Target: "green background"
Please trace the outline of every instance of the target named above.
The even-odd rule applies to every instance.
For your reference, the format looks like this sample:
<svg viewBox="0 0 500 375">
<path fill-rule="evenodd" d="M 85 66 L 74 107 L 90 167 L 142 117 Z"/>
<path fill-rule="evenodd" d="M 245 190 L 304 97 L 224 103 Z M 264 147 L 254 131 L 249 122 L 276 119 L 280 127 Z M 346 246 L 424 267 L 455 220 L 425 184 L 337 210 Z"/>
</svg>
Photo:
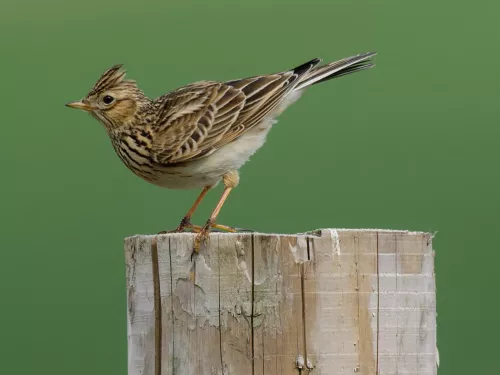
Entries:
<svg viewBox="0 0 500 375">
<path fill-rule="evenodd" d="M 3 0 L 0 6 L 1 141 L 0 358 L 1 374 L 105 375 L 126 374 L 126 305 L 123 237 L 139 233 L 152 233 L 176 226 L 199 192 L 195 191 L 169 191 L 147 184 L 129 172 L 116 156 L 102 127 L 86 114 L 63 107 L 66 102 L 82 98 L 104 70 L 116 63 L 124 63 L 130 78 L 136 79 L 148 95 L 156 96 L 190 82 L 205 79 L 225 80 L 285 70 L 315 57 L 332 60 L 367 51 L 377 50 L 377 68 L 314 87 L 282 116 L 264 146 L 241 171 L 241 182 L 220 214 L 221 223 L 263 231 L 298 232 L 321 227 L 382 228 L 439 231 L 434 241 L 438 290 L 438 342 L 441 358 L 440 375 L 493 373 L 498 369 L 498 244 L 495 240 L 499 222 L 499 94 L 498 1 L 383 1 L 257 0 L 242 2 L 224 0 L 171 2 L 122 1 Z M 203 223 L 221 192 L 220 185 L 206 200 L 194 220 Z"/>
</svg>

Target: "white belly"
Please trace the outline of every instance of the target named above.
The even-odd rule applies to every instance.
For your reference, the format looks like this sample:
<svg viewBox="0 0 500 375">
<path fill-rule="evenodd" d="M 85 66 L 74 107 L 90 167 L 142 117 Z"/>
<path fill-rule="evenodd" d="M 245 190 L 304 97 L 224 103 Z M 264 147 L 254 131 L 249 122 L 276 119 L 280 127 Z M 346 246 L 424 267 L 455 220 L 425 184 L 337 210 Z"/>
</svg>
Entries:
<svg viewBox="0 0 500 375">
<path fill-rule="evenodd" d="M 206 157 L 195 161 L 186 163 L 182 166 L 166 168 L 164 174 L 153 183 L 159 186 L 172 189 L 182 189 L 201 188 L 216 185 L 224 175 L 231 171 L 237 170 L 243 166 L 248 160 L 265 142 L 268 133 L 272 126 L 276 122 L 274 118 L 281 113 L 284 109 L 297 100 L 300 96 L 300 91 L 290 93 L 273 113 L 259 124 L 232 142 L 228 144 Z"/>
<path fill-rule="evenodd" d="M 234 141 L 224 146 L 210 155 L 201 159 L 187 163 L 182 166 L 166 168 L 164 174 L 154 183 L 165 188 L 176 189 L 182 189 L 201 188 L 208 186 L 216 185 L 222 177 L 230 171 L 237 170 L 264 144 L 267 135 L 273 123 L 269 121 L 260 124 Z"/>
</svg>

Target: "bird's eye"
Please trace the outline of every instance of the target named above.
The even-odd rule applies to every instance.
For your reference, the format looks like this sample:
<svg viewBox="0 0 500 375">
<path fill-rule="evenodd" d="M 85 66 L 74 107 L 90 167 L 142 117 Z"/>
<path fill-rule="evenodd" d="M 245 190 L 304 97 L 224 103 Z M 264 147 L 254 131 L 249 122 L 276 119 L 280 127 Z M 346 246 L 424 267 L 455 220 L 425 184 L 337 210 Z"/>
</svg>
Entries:
<svg viewBox="0 0 500 375">
<path fill-rule="evenodd" d="M 113 97 L 109 95 L 105 95 L 102 100 L 103 100 L 104 104 L 108 105 L 112 103 L 114 100 L 114 98 Z"/>
</svg>

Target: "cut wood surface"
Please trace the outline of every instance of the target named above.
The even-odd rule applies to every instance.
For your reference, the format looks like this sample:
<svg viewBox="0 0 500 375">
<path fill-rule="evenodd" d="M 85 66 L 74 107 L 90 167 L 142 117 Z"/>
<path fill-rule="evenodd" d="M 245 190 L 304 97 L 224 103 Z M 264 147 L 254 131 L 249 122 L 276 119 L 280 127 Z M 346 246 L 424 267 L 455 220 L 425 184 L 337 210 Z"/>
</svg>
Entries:
<svg viewBox="0 0 500 375">
<path fill-rule="evenodd" d="M 287 235 L 254 233 L 230 234 L 212 233 L 207 247 L 191 261 L 194 234 L 141 235 L 127 238 L 125 242 L 127 273 L 129 375 L 283 375 L 306 374 L 330 375 L 343 374 L 415 374 L 424 375 L 437 374 L 435 276 L 431 233 L 405 231 L 326 229 L 305 234 Z"/>
</svg>

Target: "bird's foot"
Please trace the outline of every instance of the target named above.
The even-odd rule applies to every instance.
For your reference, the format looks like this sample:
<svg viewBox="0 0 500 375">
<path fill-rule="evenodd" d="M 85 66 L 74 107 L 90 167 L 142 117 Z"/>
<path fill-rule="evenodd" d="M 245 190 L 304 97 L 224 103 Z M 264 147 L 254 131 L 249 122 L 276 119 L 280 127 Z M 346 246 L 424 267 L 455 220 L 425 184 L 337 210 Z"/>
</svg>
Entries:
<svg viewBox="0 0 500 375">
<path fill-rule="evenodd" d="M 190 230 L 196 233 L 199 233 L 202 229 L 200 226 L 192 224 L 189 217 L 184 217 L 181 221 L 177 228 L 173 230 L 168 230 L 159 232 L 158 234 L 179 233 L 185 232 L 186 230 Z"/>
<path fill-rule="evenodd" d="M 194 241 L 193 251 L 192 252 L 191 259 L 199 253 L 202 244 L 206 245 L 209 239 L 209 234 L 210 236 L 211 229 L 215 229 L 226 232 L 235 233 L 237 232 L 237 229 L 228 226 L 215 223 L 210 220 L 208 220 L 206 224 L 202 227 L 200 229 Z"/>
<path fill-rule="evenodd" d="M 191 262 L 193 259 L 193 257 L 199 253 L 201 246 L 202 243 L 206 244 L 208 242 L 210 233 L 211 225 L 210 221 L 209 223 L 208 221 L 205 225 L 197 235 L 194 240 L 193 251 L 192 249 L 191 258 Z"/>
<path fill-rule="evenodd" d="M 191 223 L 189 218 L 184 218 L 180 223 L 176 229 L 172 230 L 166 230 L 158 232 L 158 234 L 181 233 L 187 230 L 197 233 L 199 233 L 205 228 Z M 239 232 L 254 232 L 251 230 L 240 228 L 235 228 L 228 226 L 214 223 L 209 225 L 211 229 L 215 229 L 219 231 L 234 233 Z"/>
</svg>

